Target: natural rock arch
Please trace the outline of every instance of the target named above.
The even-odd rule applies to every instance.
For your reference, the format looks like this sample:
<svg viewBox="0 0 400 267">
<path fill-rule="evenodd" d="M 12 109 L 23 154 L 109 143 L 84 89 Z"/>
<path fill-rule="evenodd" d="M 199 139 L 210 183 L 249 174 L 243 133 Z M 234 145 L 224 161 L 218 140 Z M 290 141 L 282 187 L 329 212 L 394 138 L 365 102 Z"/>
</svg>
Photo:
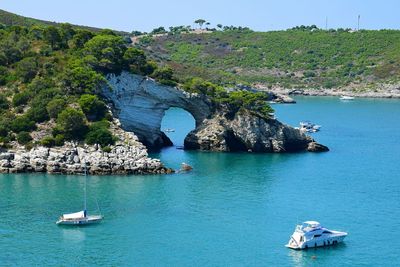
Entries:
<svg viewBox="0 0 400 267">
<path fill-rule="evenodd" d="M 134 132 L 149 149 L 157 149 L 172 144 L 168 137 L 161 131 L 161 122 L 166 110 L 172 107 L 181 108 L 191 113 L 196 123 L 196 129 L 190 132 L 185 139 L 185 149 L 192 149 L 218 151 L 282 152 L 290 152 L 306 150 L 314 152 L 327 151 L 328 148 L 315 142 L 311 137 L 290 126 L 283 124 L 276 119 L 260 117 L 249 111 L 243 110 L 232 115 L 228 107 L 215 107 L 207 97 L 203 95 L 189 93 L 175 87 L 165 86 L 160 84 L 149 78 L 124 72 L 119 75 L 111 74 L 107 77 L 108 85 L 103 88 L 103 95 L 110 101 L 115 116 L 119 118 L 123 130 Z"/>
<path fill-rule="evenodd" d="M 157 149 L 171 144 L 169 139 L 161 130 L 161 123 L 166 111 L 172 107 L 182 108 L 191 114 L 195 120 L 196 128 L 200 126 L 204 120 L 212 114 L 212 104 L 206 97 L 196 94 L 191 94 L 176 88 L 162 85 L 149 78 L 124 72 L 119 75 L 110 74 L 107 78 L 109 87 L 103 88 L 103 94 L 111 103 L 113 107 L 114 113 L 120 120 L 122 128 L 125 130 L 134 132 L 147 147 L 153 149 Z"/>
</svg>

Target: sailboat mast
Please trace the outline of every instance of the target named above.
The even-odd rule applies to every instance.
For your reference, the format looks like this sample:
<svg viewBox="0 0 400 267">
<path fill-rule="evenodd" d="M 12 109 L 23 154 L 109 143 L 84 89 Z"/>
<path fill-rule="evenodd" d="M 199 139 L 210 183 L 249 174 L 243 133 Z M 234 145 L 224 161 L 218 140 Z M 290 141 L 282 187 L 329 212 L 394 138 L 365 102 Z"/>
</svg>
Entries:
<svg viewBox="0 0 400 267">
<path fill-rule="evenodd" d="M 87 198 L 86 195 L 86 185 L 87 181 L 86 183 L 87 177 L 87 170 L 86 161 L 84 164 L 84 177 L 85 175 L 84 184 L 84 211 L 86 214 L 86 205 L 87 207 L 86 198 Z"/>
</svg>

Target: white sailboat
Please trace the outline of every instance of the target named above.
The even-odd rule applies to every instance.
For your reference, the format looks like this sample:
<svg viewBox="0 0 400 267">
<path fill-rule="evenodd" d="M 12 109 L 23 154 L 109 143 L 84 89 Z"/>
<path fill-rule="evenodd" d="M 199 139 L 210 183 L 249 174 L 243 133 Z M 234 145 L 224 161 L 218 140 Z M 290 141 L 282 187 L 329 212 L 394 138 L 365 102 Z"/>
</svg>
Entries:
<svg viewBox="0 0 400 267">
<path fill-rule="evenodd" d="M 87 173 L 86 162 L 85 164 L 85 168 L 84 193 L 84 209 L 81 211 L 73 213 L 65 214 L 62 215 L 56 223 L 58 225 L 83 225 L 99 223 L 102 220 L 103 216 L 101 215 L 88 215 L 87 213 L 86 204 L 87 200 L 86 191 L 86 187 Z"/>
</svg>

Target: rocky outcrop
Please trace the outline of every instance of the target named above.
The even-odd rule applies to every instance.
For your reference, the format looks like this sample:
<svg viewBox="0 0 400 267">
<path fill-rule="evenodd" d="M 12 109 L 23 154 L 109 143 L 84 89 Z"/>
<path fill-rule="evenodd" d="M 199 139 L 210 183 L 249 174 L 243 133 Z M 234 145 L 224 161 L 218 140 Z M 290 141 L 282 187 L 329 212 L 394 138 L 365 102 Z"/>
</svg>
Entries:
<svg viewBox="0 0 400 267">
<path fill-rule="evenodd" d="M 67 174 L 79 174 L 84 173 L 85 165 L 89 174 L 101 175 L 112 174 L 160 174 L 174 172 L 171 169 L 164 167 L 160 160 L 149 158 L 146 147 L 139 142 L 137 137 L 132 133 L 123 131 L 114 123 L 112 127 L 113 134 L 119 139 L 114 146 L 111 146 L 109 151 L 105 152 L 99 145 L 87 146 L 89 145 L 80 145 L 70 142 L 61 147 L 49 148 L 38 146 L 28 151 L 23 147 L 19 147 L 0 153 L 0 173 L 6 173 L 35 172 L 41 172 Z"/>
<path fill-rule="evenodd" d="M 171 143 L 161 130 L 161 122 L 166 110 L 172 107 L 179 107 L 191 113 L 196 120 L 196 129 L 185 138 L 185 149 L 220 151 L 282 152 L 304 151 L 328 151 L 327 147 L 315 143 L 313 139 L 297 130 L 274 119 L 261 117 L 248 111 L 236 112 L 233 117 L 229 108 L 215 107 L 207 97 L 196 94 L 191 94 L 174 87 L 164 86 L 148 78 L 123 72 L 120 76 L 108 75 L 108 88 L 103 88 L 103 93 L 112 106 L 114 115 L 118 117 L 123 129 L 135 132 L 141 141 L 149 148 L 159 148 Z"/>
<path fill-rule="evenodd" d="M 172 143 L 168 138 L 161 130 L 161 122 L 166 110 L 172 107 L 176 107 L 184 109 L 192 114 L 196 122 L 196 126 L 200 126 L 204 119 L 210 116 L 212 112 L 212 106 L 210 102 L 206 97 L 196 94 L 191 94 L 177 88 L 162 85 L 149 78 L 137 75 L 133 75 L 123 71 L 120 75 L 109 74 L 108 78 L 108 87 L 104 87 L 103 94 L 110 102 L 113 108 L 114 115 L 119 118 L 123 129 L 135 133 L 139 138 L 141 142 L 151 149 L 157 149 Z"/>
<path fill-rule="evenodd" d="M 231 118 L 222 112 L 204 121 L 202 125 L 189 133 L 185 140 L 185 149 L 205 150 L 216 151 L 237 151 L 260 152 L 285 152 L 308 151 L 313 152 L 328 151 L 328 148 L 315 142 L 311 137 L 290 126 L 281 123 L 274 119 L 263 118 L 247 111 L 240 111 Z"/>
</svg>

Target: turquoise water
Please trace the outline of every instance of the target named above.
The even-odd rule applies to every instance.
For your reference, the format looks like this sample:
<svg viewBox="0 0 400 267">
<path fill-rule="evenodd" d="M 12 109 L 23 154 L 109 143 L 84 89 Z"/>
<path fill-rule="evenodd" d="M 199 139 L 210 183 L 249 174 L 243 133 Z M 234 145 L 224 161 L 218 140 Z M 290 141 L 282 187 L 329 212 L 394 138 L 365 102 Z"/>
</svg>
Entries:
<svg viewBox="0 0 400 267">
<path fill-rule="evenodd" d="M 392 266 L 400 265 L 400 173 L 400 100 L 358 100 L 346 103 L 333 98 L 297 98 L 299 104 L 274 106 L 279 119 L 295 126 L 302 120 L 308 119 L 323 126 L 322 131 L 313 135 L 318 141 L 330 147 L 329 153 L 268 154 L 185 152 L 172 147 L 156 155 L 171 167 L 178 168 L 181 162 L 187 162 L 195 168 L 192 173 L 160 176 L 134 176 L 102 177 L 92 176 L 88 178 L 89 211 L 97 212 L 96 198 L 105 217 L 101 224 L 82 228 L 62 228 L 53 224 L 61 213 L 78 211 L 82 205 L 83 176 L 56 176 L 36 174 L 0 175 L 0 266 L 60 265 L 167 266 Z M 306 220 L 319 220 L 325 227 L 350 232 L 344 243 L 334 247 L 294 251 L 284 247 L 296 223 Z M 193 119 L 181 110 L 172 109 L 166 116 L 163 127 L 177 129 L 169 135 L 177 145 L 182 144 L 185 133 L 193 127 Z"/>
</svg>

